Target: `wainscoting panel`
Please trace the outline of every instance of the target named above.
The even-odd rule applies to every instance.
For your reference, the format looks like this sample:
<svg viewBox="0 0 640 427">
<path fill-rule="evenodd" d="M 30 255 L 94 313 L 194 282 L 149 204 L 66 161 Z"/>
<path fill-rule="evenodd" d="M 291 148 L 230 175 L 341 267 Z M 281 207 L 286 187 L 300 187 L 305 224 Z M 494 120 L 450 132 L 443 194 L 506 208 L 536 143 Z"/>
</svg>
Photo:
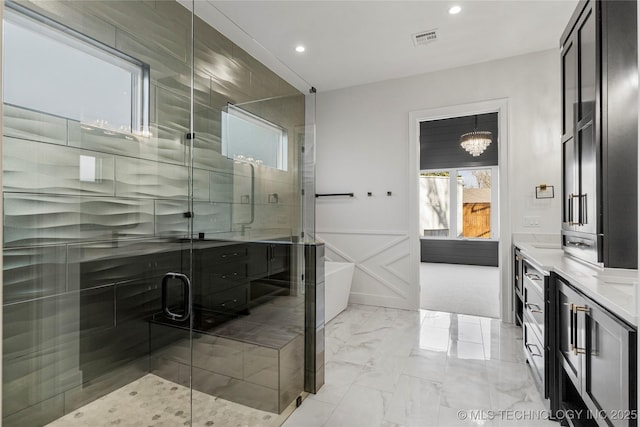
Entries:
<svg viewBox="0 0 640 427">
<path fill-rule="evenodd" d="M 356 303 L 406 309 L 416 309 L 418 305 L 417 297 L 418 293 L 418 284 L 411 281 L 410 242 L 408 234 L 403 231 L 346 231 L 316 230 L 317 238 L 325 243 L 327 261 L 350 262 L 356 264 L 350 298 L 350 303 Z"/>
</svg>

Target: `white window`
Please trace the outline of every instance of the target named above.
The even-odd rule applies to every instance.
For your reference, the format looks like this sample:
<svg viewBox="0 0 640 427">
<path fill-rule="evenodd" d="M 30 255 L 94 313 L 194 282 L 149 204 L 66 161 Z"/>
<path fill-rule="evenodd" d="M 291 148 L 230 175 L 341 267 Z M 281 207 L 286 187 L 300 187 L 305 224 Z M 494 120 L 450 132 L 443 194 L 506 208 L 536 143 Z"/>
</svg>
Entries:
<svg viewBox="0 0 640 427">
<path fill-rule="evenodd" d="M 229 104 L 226 112 L 222 111 L 222 154 L 230 158 L 287 171 L 287 152 L 288 146 L 286 130 L 279 126 L 239 108 Z"/>
<path fill-rule="evenodd" d="M 499 240 L 498 223 L 498 166 L 491 167 L 461 168 L 421 171 L 420 178 L 420 222 L 421 236 L 427 238 Z"/>
<path fill-rule="evenodd" d="M 12 2 L 6 2 L 4 21 L 3 101 L 8 104 L 59 116 L 106 129 L 129 133 L 145 134 L 148 130 L 149 66 L 125 54 Z"/>
</svg>

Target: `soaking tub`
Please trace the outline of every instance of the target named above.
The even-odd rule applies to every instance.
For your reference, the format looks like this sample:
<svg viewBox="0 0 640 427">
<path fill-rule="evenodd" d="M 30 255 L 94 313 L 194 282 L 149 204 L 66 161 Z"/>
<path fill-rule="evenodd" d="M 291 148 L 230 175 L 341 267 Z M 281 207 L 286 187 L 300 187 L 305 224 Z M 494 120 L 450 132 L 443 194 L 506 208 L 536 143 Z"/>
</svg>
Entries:
<svg viewBox="0 0 640 427">
<path fill-rule="evenodd" d="M 348 303 L 355 265 L 353 263 L 337 262 L 325 262 L 325 324 L 327 323 L 346 308 Z"/>
</svg>

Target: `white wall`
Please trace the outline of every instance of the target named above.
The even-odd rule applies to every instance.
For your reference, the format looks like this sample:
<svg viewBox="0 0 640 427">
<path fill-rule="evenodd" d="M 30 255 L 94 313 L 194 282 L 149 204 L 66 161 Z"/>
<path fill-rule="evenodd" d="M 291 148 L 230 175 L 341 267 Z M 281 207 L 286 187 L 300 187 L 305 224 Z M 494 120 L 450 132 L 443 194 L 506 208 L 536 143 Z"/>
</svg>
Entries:
<svg viewBox="0 0 640 427">
<path fill-rule="evenodd" d="M 328 258 L 335 260 L 347 260 L 357 263 L 350 302 L 401 308 L 418 308 L 418 283 L 411 273 L 411 249 L 409 230 L 416 230 L 418 226 L 409 223 L 410 202 L 409 187 L 409 112 L 504 98 L 508 100 L 509 139 L 507 172 L 510 192 L 509 211 L 513 232 L 559 233 L 561 204 L 560 77 L 559 50 L 546 51 L 480 64 L 317 94 L 317 192 L 356 192 L 356 198 L 316 199 L 317 237 L 326 242 Z M 548 200 L 535 200 L 535 186 L 541 183 L 555 185 L 556 198 Z M 524 215 L 539 217 L 539 228 L 524 228 Z M 511 245 L 511 236 L 502 234 L 502 244 Z M 374 197 L 366 197 L 369 190 Z"/>
</svg>

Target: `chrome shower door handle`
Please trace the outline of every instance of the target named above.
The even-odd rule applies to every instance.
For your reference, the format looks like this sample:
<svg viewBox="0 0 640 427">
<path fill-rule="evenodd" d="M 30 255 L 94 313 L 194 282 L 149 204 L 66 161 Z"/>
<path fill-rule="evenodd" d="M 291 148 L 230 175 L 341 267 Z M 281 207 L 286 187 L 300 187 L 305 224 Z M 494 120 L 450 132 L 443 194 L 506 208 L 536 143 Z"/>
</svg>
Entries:
<svg viewBox="0 0 640 427">
<path fill-rule="evenodd" d="M 188 319 L 191 313 L 191 284 L 189 278 L 183 274 L 170 272 L 165 274 L 162 280 L 162 302 L 163 312 L 166 317 L 172 320 L 179 321 L 183 321 Z M 169 281 L 171 279 L 179 279 L 182 285 L 184 298 L 183 307 L 183 313 L 180 314 L 172 312 L 169 307 L 168 297 Z"/>
</svg>

